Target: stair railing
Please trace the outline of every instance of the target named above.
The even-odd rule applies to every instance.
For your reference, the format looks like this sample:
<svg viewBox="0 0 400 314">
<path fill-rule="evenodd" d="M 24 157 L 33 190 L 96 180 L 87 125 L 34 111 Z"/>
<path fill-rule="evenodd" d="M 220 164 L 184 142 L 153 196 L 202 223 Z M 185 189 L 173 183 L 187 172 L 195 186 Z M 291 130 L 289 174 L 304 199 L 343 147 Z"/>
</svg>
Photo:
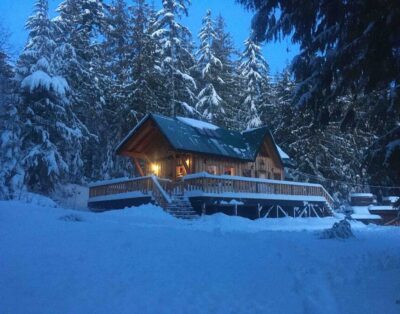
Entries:
<svg viewBox="0 0 400 314">
<path fill-rule="evenodd" d="M 172 199 L 161 185 L 157 177 L 153 175 L 151 176 L 152 184 L 152 194 L 155 200 L 159 205 L 165 209 L 169 205 L 172 203 Z"/>
</svg>

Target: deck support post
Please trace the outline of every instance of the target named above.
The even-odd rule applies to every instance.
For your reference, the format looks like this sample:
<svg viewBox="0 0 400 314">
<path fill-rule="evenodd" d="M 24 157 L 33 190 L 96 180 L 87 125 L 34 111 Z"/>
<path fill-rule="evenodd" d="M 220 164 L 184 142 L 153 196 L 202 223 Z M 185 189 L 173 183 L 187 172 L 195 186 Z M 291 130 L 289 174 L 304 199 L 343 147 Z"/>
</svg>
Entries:
<svg viewBox="0 0 400 314">
<path fill-rule="evenodd" d="M 136 157 L 133 157 L 133 160 L 137 170 L 139 171 L 139 173 L 142 177 L 144 176 L 144 172 L 139 162 Z"/>
</svg>

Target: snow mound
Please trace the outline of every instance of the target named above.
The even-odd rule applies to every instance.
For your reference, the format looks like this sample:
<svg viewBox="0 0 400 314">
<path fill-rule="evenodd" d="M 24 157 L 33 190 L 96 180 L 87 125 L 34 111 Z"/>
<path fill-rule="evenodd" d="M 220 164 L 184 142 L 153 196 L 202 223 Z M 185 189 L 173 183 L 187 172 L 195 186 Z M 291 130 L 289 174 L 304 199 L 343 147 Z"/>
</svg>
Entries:
<svg viewBox="0 0 400 314">
<path fill-rule="evenodd" d="M 42 207 L 46 207 L 55 208 L 59 207 L 55 201 L 48 197 L 38 194 L 27 192 L 23 192 L 17 199 L 17 201 L 33 205 L 36 205 Z"/>
<path fill-rule="evenodd" d="M 353 237 L 354 237 L 353 233 L 351 229 L 351 225 L 348 220 L 345 219 L 338 222 L 334 223 L 334 225 L 329 229 L 324 230 L 321 234 L 321 238 L 324 239 L 347 239 Z"/>
<path fill-rule="evenodd" d="M 62 207 L 65 208 L 83 210 L 87 210 L 87 203 L 89 195 L 89 191 L 88 187 L 74 184 L 64 184 L 56 186 L 55 191 L 50 195 L 53 200 Z"/>
<path fill-rule="evenodd" d="M 356 237 L 351 241 L 321 241 L 310 231 L 286 232 L 281 226 L 291 226 L 288 230 L 293 231 L 295 225 L 302 226 L 314 224 L 321 226 L 336 220 L 331 219 L 263 219 L 256 221 L 219 214 L 191 221 L 177 220 L 153 205 L 149 205 L 101 213 L 79 212 L 61 208 L 50 208 L 18 201 L 0 201 L 0 313 L 110 313 L 336 313 L 368 313 L 398 313 L 400 284 L 398 280 L 400 273 L 400 255 L 399 228 L 388 228 L 377 226 L 354 229 Z M 272 225 L 280 226 L 279 232 L 273 231 Z M 76 222 L 76 215 L 85 222 Z"/>
<path fill-rule="evenodd" d="M 72 222 L 80 222 L 84 220 L 79 216 L 75 214 L 69 214 L 67 215 L 62 216 L 58 219 L 65 221 Z"/>
</svg>

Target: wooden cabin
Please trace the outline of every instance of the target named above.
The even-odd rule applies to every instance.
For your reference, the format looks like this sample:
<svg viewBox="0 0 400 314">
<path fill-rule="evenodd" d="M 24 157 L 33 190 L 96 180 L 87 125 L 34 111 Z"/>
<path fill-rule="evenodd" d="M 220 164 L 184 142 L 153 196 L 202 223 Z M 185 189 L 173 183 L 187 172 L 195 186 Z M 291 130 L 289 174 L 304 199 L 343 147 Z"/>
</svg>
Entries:
<svg viewBox="0 0 400 314">
<path fill-rule="evenodd" d="M 268 128 L 263 127 L 242 132 L 236 132 L 219 128 L 211 124 L 188 118 L 172 118 L 151 114 L 143 119 L 122 142 L 117 149 L 117 154 L 131 158 L 137 169 L 137 173 L 142 176 L 155 175 L 159 177 L 174 180 L 178 180 L 189 174 L 204 172 L 214 175 L 227 175 L 280 180 L 284 180 L 284 167 L 276 144 Z"/>
<path fill-rule="evenodd" d="M 266 126 L 241 132 L 224 129 L 202 121 L 180 117 L 167 117 L 156 114 L 149 114 L 135 127 L 117 147 L 116 153 L 130 159 L 135 166 L 136 172 L 135 177 L 95 183 L 90 186 L 89 207 L 95 210 L 122 208 L 150 202 L 155 203 L 176 216 L 182 217 L 221 212 L 232 215 L 239 215 L 254 219 L 262 217 L 307 216 L 322 216 L 331 214 L 333 199 L 320 184 L 284 181 L 284 162 L 288 157 L 276 144 L 270 131 Z"/>
</svg>

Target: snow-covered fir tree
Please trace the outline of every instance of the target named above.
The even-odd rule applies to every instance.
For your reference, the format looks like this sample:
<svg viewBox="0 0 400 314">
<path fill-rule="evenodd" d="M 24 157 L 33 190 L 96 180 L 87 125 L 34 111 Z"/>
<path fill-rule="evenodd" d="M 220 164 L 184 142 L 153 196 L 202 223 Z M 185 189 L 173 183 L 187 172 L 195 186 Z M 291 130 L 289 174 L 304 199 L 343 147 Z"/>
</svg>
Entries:
<svg viewBox="0 0 400 314">
<path fill-rule="evenodd" d="M 20 149 L 21 145 L 20 140 L 20 123 L 19 116 L 16 105 L 17 99 L 13 77 L 14 77 L 13 69 L 9 62 L 9 59 L 5 49 L 5 45 L 7 38 L 6 34 L 2 30 L 0 25 L 0 199 L 8 199 L 16 196 L 23 186 L 23 170 L 20 163 L 21 153 Z"/>
<path fill-rule="evenodd" d="M 85 160 L 84 167 L 84 175 L 89 178 L 98 178 L 102 177 L 100 165 L 105 158 L 106 151 L 97 149 L 97 145 L 106 145 L 105 130 L 107 126 L 106 117 L 104 113 L 108 80 L 104 72 L 106 67 L 102 40 L 104 36 L 104 28 L 106 27 L 105 6 L 102 0 L 64 0 L 57 9 L 59 15 L 54 19 L 57 27 L 57 45 L 59 46 L 57 54 L 61 72 L 67 80 L 71 88 L 71 98 L 75 113 L 87 128 L 90 135 L 90 143 L 84 146 L 83 156 Z"/>
<path fill-rule="evenodd" d="M 284 70 L 276 75 L 270 96 L 271 96 L 272 102 L 269 107 L 269 118 L 264 120 L 272 131 L 276 139 L 279 138 L 283 142 L 289 140 L 290 136 L 290 129 L 287 127 L 291 122 L 293 118 L 292 115 L 294 113 L 293 109 L 293 99 L 296 85 L 288 66 Z"/>
<path fill-rule="evenodd" d="M 293 168 L 288 168 L 289 174 L 297 181 L 308 181 L 321 183 L 340 200 L 345 200 L 349 192 L 355 191 L 362 185 L 367 184 L 369 178 L 363 161 L 365 153 L 372 142 L 372 134 L 364 122 L 359 124 L 354 120 L 345 122 L 342 117 L 344 113 L 362 105 L 349 96 L 341 98 L 332 106 L 332 110 L 328 112 L 329 118 L 328 122 L 323 125 L 315 125 L 315 118 L 313 112 L 310 108 L 296 106 L 295 92 L 296 86 L 292 73 L 287 68 L 277 76 L 274 88 L 274 101 L 276 108 L 270 117 L 272 122 L 271 127 L 276 141 L 289 155 L 294 163 Z M 353 112 L 360 119 L 363 115 L 358 108 L 358 113 Z"/>
<path fill-rule="evenodd" d="M 157 18 L 153 26 L 154 31 L 152 35 L 157 41 L 160 57 L 160 74 L 163 79 L 163 84 L 165 93 L 164 97 L 166 101 L 167 108 L 160 108 L 160 112 L 173 116 L 181 114 L 188 115 L 193 114 L 193 105 L 196 98 L 195 91 L 197 87 L 196 83 L 192 75 L 192 69 L 195 63 L 195 60 L 192 54 L 193 48 L 191 41 L 191 34 L 188 28 L 181 24 L 179 20 L 181 16 L 188 14 L 187 7 L 191 2 L 188 0 L 162 0 L 162 10 L 157 12 Z M 160 107 L 164 104 L 159 104 Z"/>
<path fill-rule="evenodd" d="M 129 163 L 126 159 L 116 156 L 114 149 L 116 144 L 114 140 L 122 138 L 125 133 L 137 123 L 137 110 L 131 106 L 128 101 L 130 91 L 129 87 L 132 82 L 131 73 L 131 36 L 132 30 L 129 13 L 125 0 L 113 0 L 107 8 L 105 20 L 107 27 L 104 28 L 105 41 L 102 43 L 103 49 L 104 66 L 102 75 L 105 83 L 104 97 L 105 101 L 102 112 L 106 124 L 114 126 L 98 138 L 104 150 L 104 156 L 101 162 L 100 170 L 104 178 L 120 176 L 126 176 L 130 170 Z"/>
<path fill-rule="evenodd" d="M 154 24 L 156 20 L 156 13 L 153 7 L 149 6 L 145 0 L 136 0 L 132 8 L 132 13 L 131 22 L 132 28 L 130 53 L 131 67 L 130 75 L 132 79 L 129 89 L 129 94 L 126 102 L 127 104 L 125 116 L 129 115 L 133 118 L 138 119 L 150 112 L 161 113 L 159 104 L 165 101 L 162 97 L 165 93 L 163 85 L 162 76 L 160 76 L 161 64 L 160 51 L 158 51 L 158 41 L 152 36 Z"/>
<path fill-rule="evenodd" d="M 130 68 L 130 60 L 131 30 L 130 19 L 127 6 L 124 0 L 113 0 L 111 4 L 108 6 L 105 21 L 107 25 L 104 29 L 105 40 L 103 44 L 103 48 L 104 52 L 103 56 L 106 69 L 106 78 L 108 82 L 107 87 L 107 108 L 114 113 L 120 110 L 119 106 L 126 101 L 127 95 L 127 85 L 129 84 Z"/>
<path fill-rule="evenodd" d="M 69 86 L 65 78 L 59 75 L 56 71 L 57 67 L 54 63 L 53 54 L 56 44 L 53 38 L 53 26 L 48 17 L 48 5 L 47 0 L 38 0 L 35 5 L 35 12 L 28 20 L 26 26 L 29 32 L 28 41 L 17 63 L 16 79 L 19 85 L 21 99 L 18 105 L 18 110 L 22 124 L 21 129 L 22 143 L 21 147 L 23 156 L 22 162 L 25 172 L 25 183 L 30 190 L 41 192 L 48 192 L 53 189 L 56 184 L 62 180 L 76 179 L 83 165 L 80 155 L 81 142 L 82 138 L 81 125 L 73 112 L 68 96 Z"/>
<path fill-rule="evenodd" d="M 198 62 L 197 66 L 200 73 L 201 81 L 201 89 L 198 95 L 198 101 L 196 105 L 196 109 L 201 115 L 203 119 L 213 123 L 221 123 L 224 119 L 225 110 L 224 107 L 224 101 L 217 92 L 225 82 L 220 76 L 223 66 L 221 61 L 215 55 L 213 48 L 213 42 L 217 37 L 214 27 L 214 22 L 211 16 L 211 11 L 208 10 L 202 22 L 202 27 L 199 34 L 200 45 L 198 53 Z"/>
<path fill-rule="evenodd" d="M 242 101 L 240 118 L 241 117 L 244 127 L 248 129 L 258 127 L 263 124 L 260 115 L 265 99 L 265 95 L 268 84 L 268 74 L 269 68 L 267 63 L 262 54 L 261 48 L 251 37 L 245 41 L 245 48 L 241 58 L 240 73 L 244 86 L 244 90 L 241 96 Z"/>
<path fill-rule="evenodd" d="M 222 15 L 218 15 L 215 22 L 215 32 L 217 35 L 212 42 L 212 50 L 216 58 L 221 62 L 222 66 L 218 74 L 224 83 L 218 85 L 217 93 L 224 101 L 224 107 L 225 113 L 222 125 L 228 128 L 240 129 L 237 122 L 237 112 L 239 105 L 239 97 L 237 97 L 237 93 L 240 89 L 240 81 L 238 78 L 238 63 L 237 56 L 239 55 L 235 48 L 235 46 L 231 35 L 226 30 L 226 24 Z"/>
</svg>

